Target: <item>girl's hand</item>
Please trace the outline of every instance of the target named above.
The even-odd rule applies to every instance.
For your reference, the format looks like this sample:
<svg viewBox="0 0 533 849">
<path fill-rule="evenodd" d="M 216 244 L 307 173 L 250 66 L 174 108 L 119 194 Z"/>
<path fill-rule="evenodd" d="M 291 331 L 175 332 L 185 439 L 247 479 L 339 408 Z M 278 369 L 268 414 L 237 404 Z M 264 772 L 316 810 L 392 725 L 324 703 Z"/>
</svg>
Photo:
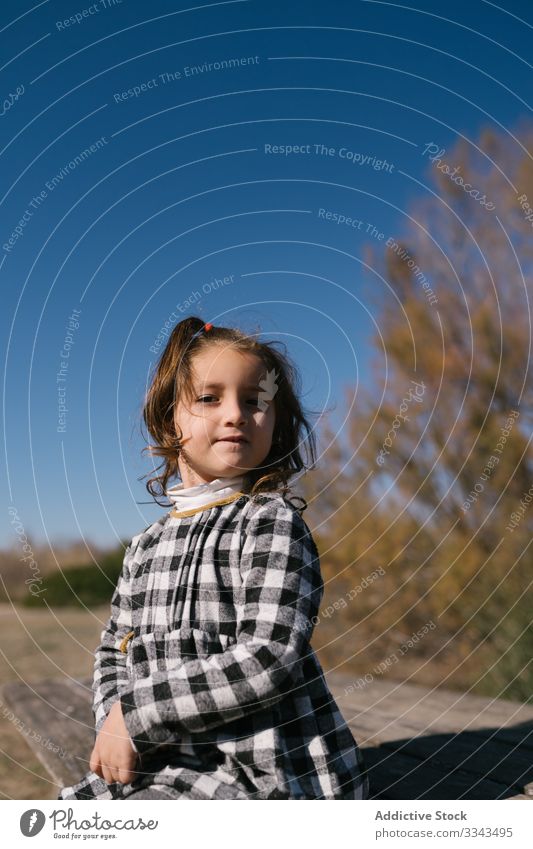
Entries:
<svg viewBox="0 0 533 849">
<path fill-rule="evenodd" d="M 119 699 L 113 705 L 97 736 L 96 740 L 90 759 L 90 769 L 105 780 L 107 784 L 118 782 L 125 784 L 133 781 L 138 754 L 133 751 L 130 739 L 123 717 Z"/>
</svg>

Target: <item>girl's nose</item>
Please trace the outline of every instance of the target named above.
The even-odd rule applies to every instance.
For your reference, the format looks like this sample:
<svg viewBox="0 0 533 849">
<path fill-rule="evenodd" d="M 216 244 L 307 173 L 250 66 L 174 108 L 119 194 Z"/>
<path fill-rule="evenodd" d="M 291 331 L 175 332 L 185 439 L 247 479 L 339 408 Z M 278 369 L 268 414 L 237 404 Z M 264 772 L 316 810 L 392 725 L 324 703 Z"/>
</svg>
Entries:
<svg viewBox="0 0 533 849">
<path fill-rule="evenodd" d="M 223 418 L 225 424 L 231 424 L 235 426 L 244 424 L 246 420 L 246 408 L 244 403 L 242 405 L 235 401 L 228 401 L 223 410 Z"/>
</svg>

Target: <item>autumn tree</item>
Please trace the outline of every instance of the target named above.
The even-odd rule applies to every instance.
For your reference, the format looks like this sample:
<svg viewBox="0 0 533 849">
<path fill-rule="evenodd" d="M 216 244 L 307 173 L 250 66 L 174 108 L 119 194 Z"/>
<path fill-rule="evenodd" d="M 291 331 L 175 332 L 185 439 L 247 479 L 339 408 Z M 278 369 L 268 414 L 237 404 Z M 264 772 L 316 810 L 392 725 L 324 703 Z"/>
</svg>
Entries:
<svg viewBox="0 0 533 849">
<path fill-rule="evenodd" d="M 411 674 L 416 656 L 417 680 L 471 688 L 480 693 L 529 699 L 533 684 L 532 569 L 533 495 L 531 341 L 533 215 L 528 216 L 528 203 L 533 207 L 532 127 L 527 125 L 512 134 L 484 130 L 476 142 L 462 140 L 428 165 L 426 194 L 414 203 L 402 232 L 387 239 L 383 253 L 368 245 L 365 258 L 371 270 L 365 291 L 380 327 L 375 339 L 373 391 L 360 394 L 345 435 L 323 431 L 322 444 L 331 443 L 334 455 L 313 473 L 329 499 L 327 522 L 318 501 L 309 508 L 323 557 L 329 603 L 346 595 L 362 576 L 381 566 L 386 573 L 357 596 L 357 605 L 341 605 L 322 631 L 323 641 L 360 670 L 391 653 L 401 639 L 431 619 L 437 624 L 416 650 L 396 667 L 395 677 Z M 461 174 L 463 185 L 450 177 Z"/>
</svg>

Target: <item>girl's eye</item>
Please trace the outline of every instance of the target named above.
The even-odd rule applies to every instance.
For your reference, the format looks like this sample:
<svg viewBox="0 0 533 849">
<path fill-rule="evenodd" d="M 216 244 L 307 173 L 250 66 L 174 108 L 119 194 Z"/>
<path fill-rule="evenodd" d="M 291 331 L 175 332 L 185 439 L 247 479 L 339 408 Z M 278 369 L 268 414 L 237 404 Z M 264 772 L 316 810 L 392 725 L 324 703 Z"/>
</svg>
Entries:
<svg viewBox="0 0 533 849">
<path fill-rule="evenodd" d="M 201 397 L 197 399 L 197 402 L 202 403 L 204 402 L 208 403 L 207 399 L 212 399 L 217 397 L 213 395 L 207 395 Z M 258 404 L 259 400 L 258 397 L 250 398 L 248 400 L 249 404 L 250 403 L 254 406 L 258 406 Z"/>
</svg>

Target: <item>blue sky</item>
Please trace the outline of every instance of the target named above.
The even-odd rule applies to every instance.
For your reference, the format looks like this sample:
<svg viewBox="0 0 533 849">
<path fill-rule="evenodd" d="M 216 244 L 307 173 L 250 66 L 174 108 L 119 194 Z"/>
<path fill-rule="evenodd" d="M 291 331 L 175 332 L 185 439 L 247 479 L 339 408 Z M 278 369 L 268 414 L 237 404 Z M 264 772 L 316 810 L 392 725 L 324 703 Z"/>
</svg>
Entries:
<svg viewBox="0 0 533 849">
<path fill-rule="evenodd" d="M 141 454 L 140 412 L 159 331 L 173 313 L 264 332 L 266 338 L 282 339 L 302 372 L 306 405 L 314 409 L 342 405 L 343 387 L 369 384 L 370 337 L 375 324 L 368 289 L 384 283 L 364 270 L 364 247 L 404 233 L 410 202 L 433 186 L 423 149 L 430 141 L 448 150 L 460 135 L 473 142 L 484 125 L 507 132 L 529 115 L 532 10 L 530 2 L 506 2 L 505 10 L 490 2 L 420 2 L 420 9 L 385 2 L 232 2 L 204 4 L 100 0 L 32 3 L 3 2 L 0 23 L 3 45 L 1 139 L 1 243 L 3 383 L 3 510 L 0 546 L 16 542 L 7 508 L 15 506 L 26 531 L 37 541 L 84 538 L 109 545 L 137 533 L 161 513 L 138 478 L 150 468 Z M 59 388 L 67 410 L 59 421 Z M 337 222 L 332 214 L 353 219 L 355 226 Z"/>
</svg>

